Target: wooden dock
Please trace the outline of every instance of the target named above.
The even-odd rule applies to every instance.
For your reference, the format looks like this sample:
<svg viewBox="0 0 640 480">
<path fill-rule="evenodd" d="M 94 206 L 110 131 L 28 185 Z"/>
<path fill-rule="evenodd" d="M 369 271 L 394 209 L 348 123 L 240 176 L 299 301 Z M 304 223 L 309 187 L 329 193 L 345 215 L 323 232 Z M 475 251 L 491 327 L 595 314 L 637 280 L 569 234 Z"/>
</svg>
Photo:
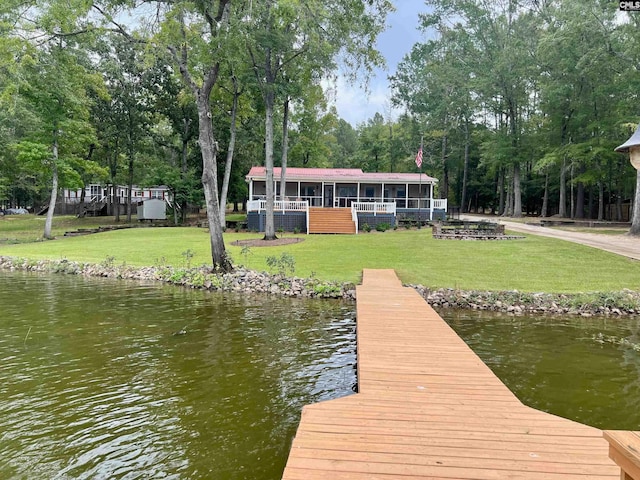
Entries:
<svg viewBox="0 0 640 480">
<path fill-rule="evenodd" d="M 600 430 L 524 406 L 516 397 L 413 289 L 403 287 L 393 270 L 364 270 L 362 285 L 357 287 L 358 394 L 305 407 L 283 476 L 283 480 L 437 479 L 620 479 L 620 469 L 608 456 L 608 444 Z"/>
</svg>

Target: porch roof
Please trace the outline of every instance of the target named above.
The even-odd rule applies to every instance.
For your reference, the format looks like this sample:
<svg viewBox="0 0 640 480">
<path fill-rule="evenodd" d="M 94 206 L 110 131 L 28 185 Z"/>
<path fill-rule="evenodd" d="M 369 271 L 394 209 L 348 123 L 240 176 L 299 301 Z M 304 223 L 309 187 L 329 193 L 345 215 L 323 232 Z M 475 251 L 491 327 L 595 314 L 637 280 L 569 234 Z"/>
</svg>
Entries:
<svg viewBox="0 0 640 480">
<path fill-rule="evenodd" d="M 335 169 L 313 168 L 299 168 L 294 167 L 286 169 L 286 177 L 287 181 L 321 182 L 359 183 L 372 183 L 376 184 L 389 183 L 411 183 L 436 184 L 438 180 L 425 174 L 413 173 L 365 173 L 360 169 Z M 266 169 L 262 166 L 253 166 L 245 178 L 248 183 L 253 180 L 266 181 Z M 274 179 L 279 180 L 281 173 L 281 167 L 274 167 Z"/>
</svg>

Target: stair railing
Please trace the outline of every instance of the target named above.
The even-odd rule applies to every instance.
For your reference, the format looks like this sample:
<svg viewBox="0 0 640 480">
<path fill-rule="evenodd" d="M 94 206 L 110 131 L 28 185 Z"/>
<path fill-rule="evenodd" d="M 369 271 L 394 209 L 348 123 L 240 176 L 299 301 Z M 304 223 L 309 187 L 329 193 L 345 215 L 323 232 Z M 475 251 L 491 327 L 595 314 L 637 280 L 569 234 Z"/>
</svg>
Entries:
<svg viewBox="0 0 640 480">
<path fill-rule="evenodd" d="M 357 236 L 359 228 L 358 223 L 358 219 L 356 203 L 354 202 L 351 207 L 352 219 L 355 225 L 355 233 Z"/>
</svg>

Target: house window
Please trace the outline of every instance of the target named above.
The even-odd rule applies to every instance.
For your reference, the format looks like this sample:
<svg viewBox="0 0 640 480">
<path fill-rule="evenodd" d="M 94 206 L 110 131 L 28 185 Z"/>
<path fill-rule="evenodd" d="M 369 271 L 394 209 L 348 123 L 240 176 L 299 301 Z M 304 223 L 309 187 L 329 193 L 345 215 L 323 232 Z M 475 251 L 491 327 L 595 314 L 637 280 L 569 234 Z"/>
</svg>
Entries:
<svg viewBox="0 0 640 480">
<path fill-rule="evenodd" d="M 365 190 L 365 197 L 372 199 L 375 195 L 375 188 L 373 187 L 366 187 Z"/>
<path fill-rule="evenodd" d="M 406 191 L 403 189 L 398 189 L 396 194 L 396 198 L 405 198 L 406 194 Z"/>
<path fill-rule="evenodd" d="M 342 186 L 338 188 L 338 196 L 341 197 L 357 197 L 357 188 L 354 186 L 345 187 L 347 186 Z"/>
<path fill-rule="evenodd" d="M 151 193 L 151 198 L 158 199 L 162 199 L 162 191 L 158 190 L 152 190 Z"/>
</svg>

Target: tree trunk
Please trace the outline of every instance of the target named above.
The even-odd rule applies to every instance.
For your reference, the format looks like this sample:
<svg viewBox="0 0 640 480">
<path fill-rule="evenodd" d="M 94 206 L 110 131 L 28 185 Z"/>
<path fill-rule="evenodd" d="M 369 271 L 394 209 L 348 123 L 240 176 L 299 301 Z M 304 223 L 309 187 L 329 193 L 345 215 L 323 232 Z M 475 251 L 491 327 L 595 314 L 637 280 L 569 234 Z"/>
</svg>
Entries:
<svg viewBox="0 0 640 480">
<path fill-rule="evenodd" d="M 560 174 L 559 201 L 558 215 L 561 217 L 567 217 L 566 204 L 566 156 L 563 157 Z"/>
<path fill-rule="evenodd" d="M 276 240 L 274 218 L 274 199 L 275 201 L 273 162 L 273 142 L 274 138 L 273 123 L 273 112 L 275 97 L 273 89 L 273 85 L 267 85 L 265 95 L 265 159 L 266 181 L 266 204 L 265 233 L 264 240 Z"/>
<path fill-rule="evenodd" d="M 80 201 L 77 212 L 77 217 L 81 218 L 85 216 L 86 212 L 84 209 L 85 205 L 86 195 L 86 186 L 84 183 L 81 192 Z"/>
<path fill-rule="evenodd" d="M 203 164 L 202 182 L 205 196 L 213 265 L 214 269 L 218 269 L 227 272 L 232 270 L 232 266 L 226 252 L 220 220 L 220 213 L 217 178 L 217 143 L 215 142 L 209 102 L 210 89 L 198 89 L 197 102 L 199 125 L 199 142 Z"/>
<path fill-rule="evenodd" d="M 522 217 L 522 199 L 521 194 L 520 171 L 520 163 L 514 164 L 513 183 L 513 207 L 512 216 L 517 218 Z"/>
<path fill-rule="evenodd" d="M 236 139 L 238 102 L 240 94 L 237 87 L 237 80 L 233 77 L 234 91 L 230 123 L 230 138 L 226 156 L 225 169 L 221 192 L 220 199 L 220 220 L 222 229 L 226 227 L 226 208 L 229 185 L 231 172 Z"/>
<path fill-rule="evenodd" d="M 513 208 L 512 210 L 513 204 L 513 183 L 512 179 L 505 178 L 506 182 L 508 179 L 506 191 L 505 208 L 502 216 L 510 217 L 512 214 Z"/>
<path fill-rule="evenodd" d="M 598 220 L 603 220 L 604 218 L 604 184 L 601 180 L 598 184 Z"/>
<path fill-rule="evenodd" d="M 574 184 L 574 163 L 572 159 L 570 170 L 570 210 L 569 212 L 572 219 L 575 217 L 575 207 Z"/>
<path fill-rule="evenodd" d="M 465 119 L 464 129 L 465 137 L 464 155 L 463 172 L 462 191 L 461 195 L 462 213 L 468 212 L 469 208 L 465 206 L 466 204 L 467 194 L 468 172 L 469 162 L 470 138 L 469 123 L 468 119 Z"/>
<path fill-rule="evenodd" d="M 127 215 L 127 223 L 131 223 L 132 219 L 132 195 L 133 179 L 134 171 L 133 152 L 133 148 L 131 144 L 129 148 L 128 169 L 128 180 L 127 203 L 126 209 Z"/>
<path fill-rule="evenodd" d="M 53 239 L 51 232 L 52 230 L 52 222 L 57 199 L 58 183 L 58 171 L 57 167 L 58 157 L 58 151 L 57 132 L 54 131 L 54 140 L 52 146 L 52 186 L 50 200 L 45 222 L 43 237 L 46 239 Z"/>
<path fill-rule="evenodd" d="M 287 97 L 284 103 L 283 120 L 282 154 L 281 157 L 281 175 L 280 184 L 281 192 L 280 199 L 284 202 L 286 198 L 286 172 L 288 157 L 288 131 L 289 111 L 289 107 L 290 99 Z"/>
<path fill-rule="evenodd" d="M 118 160 L 119 154 L 118 142 L 116 138 L 115 145 L 113 151 L 113 157 L 111 161 L 109 166 L 110 170 L 110 177 L 113 190 L 112 201 L 112 208 L 114 208 L 114 220 L 116 223 L 120 221 L 120 199 L 118 193 L 118 188 L 116 183 L 117 167 Z"/>
<path fill-rule="evenodd" d="M 547 172 L 545 175 L 544 193 L 543 196 L 543 201 L 541 209 L 541 214 L 540 216 L 544 218 L 548 216 L 548 203 L 549 181 L 549 175 Z"/>
<path fill-rule="evenodd" d="M 183 121 L 184 127 L 182 137 L 181 171 L 182 187 L 183 191 L 185 188 L 185 184 L 188 174 L 188 139 L 190 127 L 190 120 L 184 117 Z M 188 202 L 186 198 L 183 198 L 181 202 L 181 223 L 184 224 L 187 218 Z M 174 197 L 174 211 L 177 203 Z"/>
<path fill-rule="evenodd" d="M 576 197 L 575 212 L 575 218 L 580 219 L 585 218 L 585 212 L 584 208 L 585 204 L 585 191 L 584 184 L 580 181 L 577 185 Z"/>
<path fill-rule="evenodd" d="M 447 150 L 448 136 L 445 134 L 442 139 L 441 158 L 442 165 L 443 169 L 443 181 L 441 185 L 442 198 L 448 198 L 449 180 L 449 174 L 447 162 Z"/>
<path fill-rule="evenodd" d="M 497 215 L 501 216 L 505 213 L 505 204 L 504 185 L 505 177 L 504 168 L 500 167 L 499 169 L 498 186 L 498 193 L 499 199 L 498 210 Z"/>
<path fill-rule="evenodd" d="M 636 175 L 636 183 L 635 194 L 633 204 L 632 224 L 629 233 L 631 235 L 640 236 L 640 170 L 637 170 Z"/>
</svg>

